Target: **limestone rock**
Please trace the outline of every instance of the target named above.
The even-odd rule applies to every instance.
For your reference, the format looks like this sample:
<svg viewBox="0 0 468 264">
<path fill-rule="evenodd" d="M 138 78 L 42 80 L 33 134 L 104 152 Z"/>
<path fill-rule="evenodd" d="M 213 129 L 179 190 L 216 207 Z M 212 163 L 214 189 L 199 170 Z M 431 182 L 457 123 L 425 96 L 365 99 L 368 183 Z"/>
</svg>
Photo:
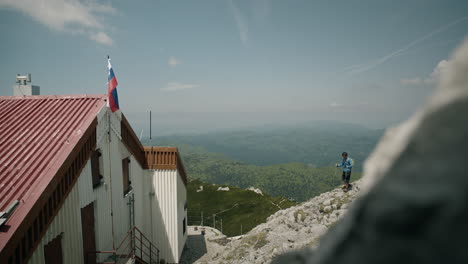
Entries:
<svg viewBox="0 0 468 264">
<path fill-rule="evenodd" d="M 338 188 L 330 192 L 322 194 L 296 206 L 279 211 L 267 218 L 267 222 L 256 227 L 240 239 L 233 239 L 221 250 L 215 254 L 210 255 L 215 256 L 207 262 L 212 263 L 268 263 L 276 256 L 284 253 L 303 248 L 314 248 L 318 246 L 320 237 L 325 234 L 329 226 L 333 225 L 347 210 L 342 208 L 337 208 L 353 201 L 357 194 L 356 191 L 353 195 L 349 192 L 344 194 L 342 190 Z M 353 185 L 360 186 L 361 182 L 357 181 Z"/>
<path fill-rule="evenodd" d="M 340 223 L 323 237 L 317 250 L 306 250 L 285 254 L 275 259 L 273 263 L 321 264 L 378 263 L 386 264 L 403 263 L 422 263 L 426 264 L 447 263 L 468 263 L 468 252 L 466 248 L 468 241 L 468 212 L 466 203 L 468 186 L 467 156 L 468 144 L 468 40 L 446 64 L 446 70 L 442 72 L 439 87 L 429 104 L 410 119 L 398 127 L 388 131 L 366 163 L 362 187 L 365 193 L 350 209 Z"/>
</svg>

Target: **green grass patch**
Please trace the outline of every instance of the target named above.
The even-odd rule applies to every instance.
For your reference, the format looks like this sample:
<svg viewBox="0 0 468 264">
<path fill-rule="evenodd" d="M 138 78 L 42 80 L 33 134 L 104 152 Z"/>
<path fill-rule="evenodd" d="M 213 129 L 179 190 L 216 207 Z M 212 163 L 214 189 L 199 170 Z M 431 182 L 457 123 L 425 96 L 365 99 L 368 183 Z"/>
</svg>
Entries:
<svg viewBox="0 0 468 264">
<path fill-rule="evenodd" d="M 298 209 L 300 210 L 296 210 L 294 213 L 295 222 L 298 222 L 300 219 L 303 223 L 307 215 L 302 209 Z"/>
<path fill-rule="evenodd" d="M 250 235 L 242 239 L 241 243 L 248 246 L 253 246 L 254 249 L 259 249 L 266 245 L 269 241 L 267 239 L 267 233 L 265 232 L 261 232 L 253 235 Z"/>
<path fill-rule="evenodd" d="M 188 225 L 201 225 L 201 212 L 203 212 L 203 224 L 207 226 L 213 226 L 214 223 L 217 229 L 221 229 L 221 218 L 223 233 L 228 236 L 236 236 L 241 234 L 241 227 L 243 235 L 259 224 L 266 222 L 267 217 L 282 209 L 296 205 L 296 203 L 282 197 L 272 197 L 267 194 L 261 195 L 251 191 L 230 186 L 230 191 L 217 191 L 218 187 L 227 185 L 216 185 L 205 183 L 199 180 L 189 180 L 187 187 L 188 203 Z M 197 192 L 201 185 L 204 191 Z M 215 214 L 215 221 L 213 221 L 213 214 Z"/>
</svg>

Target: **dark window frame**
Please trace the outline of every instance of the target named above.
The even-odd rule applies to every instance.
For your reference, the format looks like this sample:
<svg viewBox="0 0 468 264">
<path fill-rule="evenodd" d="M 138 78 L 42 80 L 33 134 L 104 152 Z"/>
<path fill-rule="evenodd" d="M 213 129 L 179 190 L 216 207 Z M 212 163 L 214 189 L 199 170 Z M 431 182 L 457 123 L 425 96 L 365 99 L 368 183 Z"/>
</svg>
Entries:
<svg viewBox="0 0 468 264">
<path fill-rule="evenodd" d="M 102 154 L 100 149 L 97 149 L 92 152 L 91 157 L 91 167 L 92 181 L 93 189 L 98 187 L 103 184 L 102 183 L 103 176 L 101 173 L 101 168 L 100 164 Z"/>
<path fill-rule="evenodd" d="M 124 196 L 128 194 L 132 189 L 130 178 L 130 157 L 129 157 L 122 159 L 122 170 L 123 188 L 123 194 Z"/>
</svg>

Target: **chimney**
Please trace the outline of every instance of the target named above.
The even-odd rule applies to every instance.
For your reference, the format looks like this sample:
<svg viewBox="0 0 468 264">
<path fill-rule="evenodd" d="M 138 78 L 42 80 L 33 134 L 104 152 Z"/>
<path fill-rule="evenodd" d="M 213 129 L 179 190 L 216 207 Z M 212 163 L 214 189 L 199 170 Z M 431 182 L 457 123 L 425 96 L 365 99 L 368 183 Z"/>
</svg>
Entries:
<svg viewBox="0 0 468 264">
<path fill-rule="evenodd" d="M 40 95 L 40 87 L 35 85 L 31 85 L 31 74 L 29 73 L 25 75 L 23 75 L 17 74 L 16 79 L 16 83 L 13 87 L 13 95 L 16 96 L 25 96 Z"/>
</svg>

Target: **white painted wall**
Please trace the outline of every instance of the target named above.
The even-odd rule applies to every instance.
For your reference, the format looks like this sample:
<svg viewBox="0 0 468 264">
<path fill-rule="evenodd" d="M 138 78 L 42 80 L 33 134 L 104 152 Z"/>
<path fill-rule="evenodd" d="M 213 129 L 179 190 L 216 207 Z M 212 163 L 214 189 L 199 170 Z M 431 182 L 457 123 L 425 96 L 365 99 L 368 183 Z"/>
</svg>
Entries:
<svg viewBox="0 0 468 264">
<path fill-rule="evenodd" d="M 149 192 L 154 192 L 149 208 L 150 212 L 150 217 L 141 221 L 150 221 L 150 224 L 144 224 L 146 231 L 149 227 L 152 239 L 155 244 L 161 251 L 160 258 L 165 260 L 170 263 L 178 262 L 180 258 L 187 236 L 182 233 L 182 222 L 186 214 L 184 207 L 186 200 L 186 188 L 176 170 L 148 170 L 148 176 L 152 190 L 150 188 Z"/>
<path fill-rule="evenodd" d="M 100 167 L 101 173 L 104 177 L 103 184 L 93 189 L 92 183 L 91 162 L 87 162 L 75 185 L 48 229 L 45 236 L 33 254 L 30 263 L 44 263 L 44 255 L 43 250 L 45 245 L 58 235 L 63 232 L 62 244 L 64 263 L 83 263 L 82 231 L 81 226 L 81 209 L 94 201 L 96 250 L 107 251 L 113 249 L 113 243 L 112 226 L 114 230 L 114 241 L 116 247 L 131 228 L 130 219 L 129 195 L 124 196 L 123 191 L 122 159 L 130 157 L 130 181 L 138 183 L 144 172 L 140 165 L 121 142 L 120 131 L 120 117 L 116 114 L 110 114 L 110 121 L 111 125 L 110 142 L 108 134 L 109 128 L 108 110 L 104 107 L 98 115 L 97 138 L 97 149 L 101 149 Z M 104 260 L 109 254 L 98 254 L 99 261 Z M 111 196 L 112 198 L 113 217 L 111 217 Z"/>
<path fill-rule="evenodd" d="M 130 216 L 130 195 L 135 192 L 135 189 L 128 194 L 124 196 L 123 189 L 122 159 L 130 157 L 130 179 L 132 186 L 139 185 L 140 179 L 144 175 L 144 170 L 127 149 L 121 141 L 120 130 L 120 116 L 117 114 L 110 114 L 110 122 L 111 126 L 110 141 L 108 136 L 109 126 L 108 114 L 111 112 L 106 108 L 98 115 L 97 140 L 97 149 L 101 150 L 100 166 L 102 174 L 104 177 L 104 184 L 94 189 L 96 203 L 95 212 L 96 245 L 97 249 L 102 251 L 111 250 L 119 244 L 132 226 Z M 112 228 L 114 232 L 112 236 Z"/>
<path fill-rule="evenodd" d="M 69 194 L 60 210 L 53 220 L 46 233 L 37 247 L 29 261 L 29 263 L 38 264 L 44 264 L 44 246 L 48 244 L 52 240 L 62 233 L 62 250 L 64 263 L 83 263 L 83 255 L 81 223 L 81 213 L 79 203 L 79 191 L 76 184 Z"/>
<path fill-rule="evenodd" d="M 186 188 L 178 171 L 177 172 L 177 196 L 178 214 L 177 219 L 178 217 L 178 244 L 176 250 L 176 257 L 177 255 L 179 260 L 180 258 L 187 239 L 187 220 L 188 222 L 187 214 L 187 210 L 185 209 L 185 205 L 187 201 L 187 195 Z M 185 217 L 186 228 L 186 232 L 183 234 L 183 221 Z"/>
<path fill-rule="evenodd" d="M 160 250 L 160 257 L 171 263 L 179 261 L 187 236 L 183 231 L 182 221 L 188 215 L 184 207 L 187 199 L 185 186 L 176 170 L 144 170 L 121 142 L 120 131 L 120 116 L 116 114 L 110 114 L 110 140 L 108 135 L 109 123 L 108 109 L 104 107 L 98 115 L 97 138 L 97 149 L 101 149 L 100 165 L 101 173 L 104 177 L 103 184 L 93 189 L 92 182 L 91 163 L 89 159 L 75 185 L 32 256 L 29 263 L 44 263 L 44 246 L 61 233 L 63 233 L 62 244 L 64 263 L 83 263 L 82 231 L 81 224 L 81 209 L 94 201 L 96 248 L 99 251 L 113 250 L 113 240 L 116 247 L 131 227 L 129 195 L 124 196 L 123 191 L 122 159 L 130 157 L 130 179 L 134 196 L 135 224 Z M 97 261 L 103 261 L 110 254 L 100 254 Z M 113 213 L 111 217 L 111 207 Z"/>
</svg>

